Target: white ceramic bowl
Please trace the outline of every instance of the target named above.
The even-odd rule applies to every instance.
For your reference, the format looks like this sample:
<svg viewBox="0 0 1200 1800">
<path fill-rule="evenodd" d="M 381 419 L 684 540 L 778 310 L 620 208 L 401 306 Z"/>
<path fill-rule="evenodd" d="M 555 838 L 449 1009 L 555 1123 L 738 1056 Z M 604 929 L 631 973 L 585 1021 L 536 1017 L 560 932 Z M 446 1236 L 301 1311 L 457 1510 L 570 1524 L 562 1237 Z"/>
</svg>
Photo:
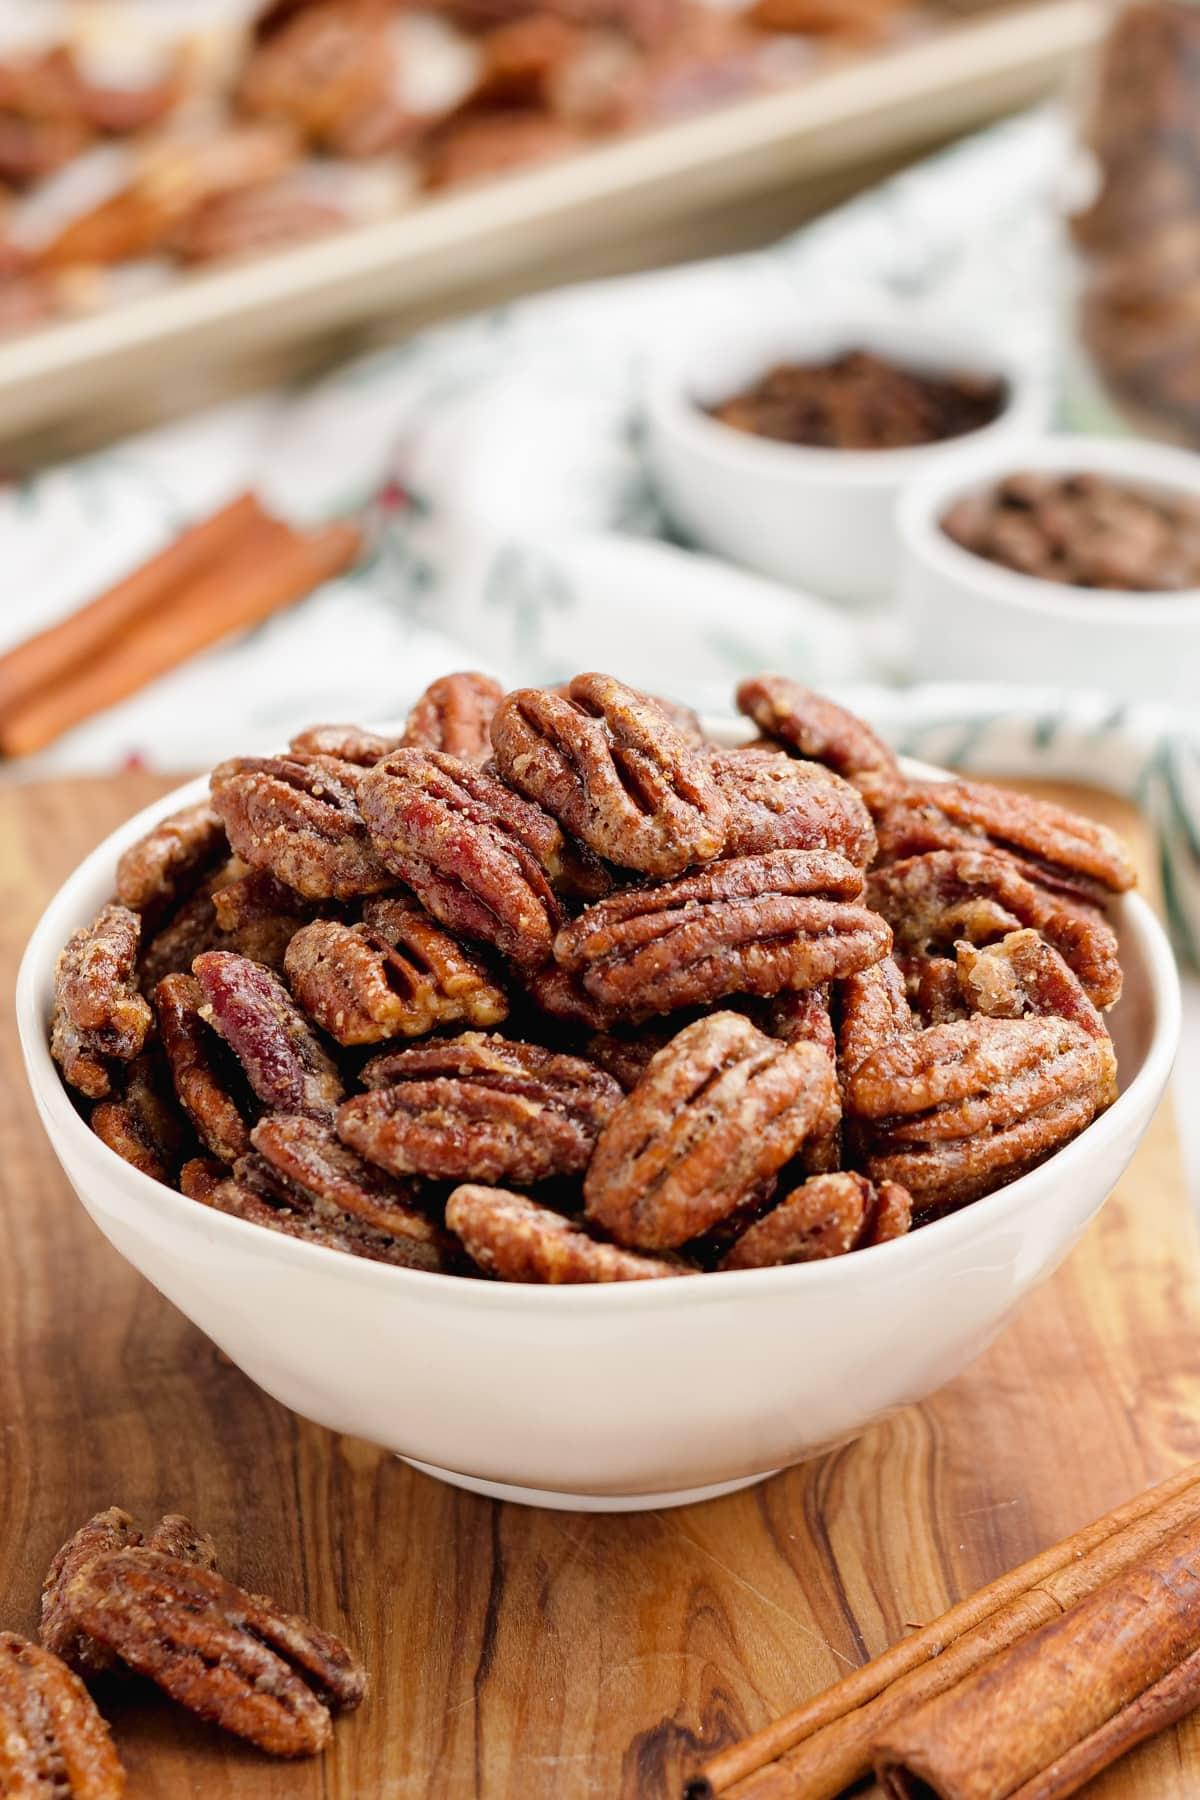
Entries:
<svg viewBox="0 0 1200 1800">
<path fill-rule="evenodd" d="M 662 499 L 670 515 L 701 546 L 767 576 L 836 600 L 864 603 L 890 594 L 896 570 L 895 504 L 902 487 L 923 471 L 958 457 L 967 444 L 998 443 L 1047 428 L 1051 406 L 1049 388 L 1004 347 L 953 326 L 844 317 L 815 321 L 792 315 L 746 318 L 652 371 L 645 394 L 647 455 Z M 703 409 L 737 392 L 779 361 L 822 361 L 854 347 L 867 347 L 904 364 L 935 371 L 962 369 L 1002 376 L 1008 384 L 1008 402 L 997 420 L 978 432 L 937 445 L 867 452 L 820 449 L 776 443 L 727 427 Z"/>
<path fill-rule="evenodd" d="M 961 458 L 922 477 L 903 493 L 897 515 L 901 549 L 899 596 L 913 649 L 914 671 L 922 680 L 979 679 L 1000 682 L 1050 681 L 1069 687 L 1099 689 L 1122 701 L 1174 701 L 1192 708 L 1200 681 L 1200 588 L 1170 594 L 1091 591 L 1029 577 L 977 557 L 948 538 L 939 523 L 954 502 L 1022 469 L 1097 473 L 1152 491 L 1200 496 L 1200 454 L 1137 440 L 1055 436 L 964 449 Z"/>
<path fill-rule="evenodd" d="M 921 1400 L 977 1356 L 1029 1290 L 1054 1270 L 1099 1208 L 1128 1162 L 1164 1091 L 1179 1029 L 1179 988 L 1169 945 L 1146 903 L 1129 895 L 1115 909 L 1126 975 L 1125 994 L 1113 1016 L 1124 1090 L 1115 1105 L 1048 1164 L 961 1212 L 905 1238 L 824 1263 L 672 1281 L 569 1288 L 495 1284 L 387 1267 L 295 1240 L 204 1208 L 130 1168 L 90 1132 L 65 1092 L 46 1046 L 54 964 L 64 940 L 110 896 L 116 856 L 158 818 L 204 794 L 200 780 L 147 809 L 103 842 L 66 881 L 35 929 L 20 970 L 16 1008 L 29 1079 L 50 1141 L 85 1207 L 112 1244 L 269 1394 L 320 1424 L 379 1443 L 448 1481 L 490 1495 L 570 1509 L 623 1510 L 682 1503 L 724 1493 L 853 1436 L 890 1410 Z"/>
</svg>

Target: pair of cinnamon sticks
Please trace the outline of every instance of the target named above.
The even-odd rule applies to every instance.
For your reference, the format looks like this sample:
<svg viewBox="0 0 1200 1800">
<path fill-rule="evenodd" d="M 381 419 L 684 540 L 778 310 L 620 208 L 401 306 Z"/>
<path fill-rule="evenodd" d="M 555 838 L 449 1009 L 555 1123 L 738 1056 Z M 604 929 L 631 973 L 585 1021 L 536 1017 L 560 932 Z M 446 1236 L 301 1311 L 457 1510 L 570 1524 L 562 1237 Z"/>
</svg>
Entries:
<svg viewBox="0 0 1200 1800">
<path fill-rule="evenodd" d="M 0 658 L 0 755 L 17 756 L 40 749 L 93 714 L 120 701 L 195 654 L 285 608 L 352 564 L 360 553 L 361 535 L 356 525 L 341 521 L 310 531 L 299 531 L 268 513 L 254 495 L 245 492 L 204 521 L 187 529 L 171 545 L 81 610 Z"/>
<path fill-rule="evenodd" d="M 1200 1464 L 1195 1464 L 972 1595 L 871 1662 L 755 1735 L 715 1755 L 685 1786 L 685 1800 L 829 1800 L 873 1772 L 889 1800 L 1062 1800 L 1127 1751 L 1200 1705 Z"/>
</svg>

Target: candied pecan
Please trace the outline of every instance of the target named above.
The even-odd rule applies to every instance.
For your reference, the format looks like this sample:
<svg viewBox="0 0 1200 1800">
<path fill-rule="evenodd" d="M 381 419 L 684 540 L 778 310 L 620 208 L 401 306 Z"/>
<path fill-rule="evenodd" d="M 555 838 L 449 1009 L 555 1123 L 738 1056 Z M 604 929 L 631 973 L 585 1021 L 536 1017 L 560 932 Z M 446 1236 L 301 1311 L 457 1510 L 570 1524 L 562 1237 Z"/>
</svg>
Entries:
<svg viewBox="0 0 1200 1800">
<path fill-rule="evenodd" d="M 540 804 L 594 852 L 617 864 L 664 878 L 719 856 L 724 845 L 728 808 L 703 751 L 683 735 L 652 700 L 610 677 L 592 673 L 573 678 L 566 697 L 536 687 L 516 690 L 501 702 L 491 723 L 498 770 L 513 787 Z"/>
<path fill-rule="evenodd" d="M 285 987 L 267 967 L 231 952 L 209 951 L 197 958 L 193 970 L 205 997 L 201 1015 L 230 1046 L 256 1095 L 270 1108 L 317 1117 L 331 1117 L 344 1092 L 340 1075 Z"/>
<path fill-rule="evenodd" d="M 911 1033 L 918 1026 L 908 1001 L 904 977 L 894 958 L 887 956 L 867 969 L 846 978 L 838 987 L 838 1067 L 843 1082 L 874 1051 L 895 1037 Z"/>
<path fill-rule="evenodd" d="M 164 1515 L 147 1539 L 137 1530 L 130 1515 L 115 1505 L 89 1519 L 55 1554 L 42 1585 L 40 1639 L 44 1647 L 75 1669 L 85 1673 L 108 1672 L 118 1665 L 114 1653 L 80 1630 L 66 1600 L 66 1588 L 74 1576 L 98 1556 L 108 1551 L 143 1545 L 204 1568 L 216 1568 L 217 1558 L 214 1542 L 181 1515 Z"/>
<path fill-rule="evenodd" d="M 551 1285 L 640 1280 L 686 1275 L 696 1272 L 681 1259 L 675 1261 L 644 1255 L 597 1239 L 580 1223 L 520 1194 L 493 1187 L 469 1184 L 456 1188 L 447 1205 L 446 1218 L 479 1268 L 501 1280 Z"/>
<path fill-rule="evenodd" d="M 216 941 L 204 947 L 232 950 L 279 972 L 291 937 L 314 915 L 315 906 L 265 870 L 255 869 L 224 879 L 211 896 L 217 931 Z"/>
<path fill-rule="evenodd" d="M 168 1181 L 183 1145 L 184 1123 L 169 1096 L 169 1088 L 157 1059 L 146 1052 L 129 1065 L 123 1077 L 121 1098 L 102 1101 L 93 1108 L 88 1124 L 96 1135 L 127 1162 L 158 1181 Z"/>
<path fill-rule="evenodd" d="M 990 1017 L 1019 1018 L 1027 1015 L 1056 1016 L 1074 1021 L 1095 1037 L 1108 1041 L 1107 1027 L 1065 959 L 1033 929 L 1009 933 L 1000 941 L 981 949 L 963 941 L 956 946 L 956 977 L 961 992 L 971 1011 Z"/>
<path fill-rule="evenodd" d="M 722 861 L 667 883 L 622 891 L 589 907 L 556 935 L 555 960 L 570 973 L 579 975 L 587 992 L 603 1005 L 627 1015 L 669 1011 L 739 993 L 768 996 L 787 988 L 812 987 L 868 966 L 888 952 L 892 935 L 881 916 L 853 903 L 861 892 L 862 874 L 836 852 L 790 850 Z"/>
<path fill-rule="evenodd" d="M 882 1181 L 878 1187 L 858 1173 L 832 1172 L 812 1176 L 739 1237 L 721 1263 L 723 1269 L 759 1268 L 825 1259 L 905 1235 L 911 1226 L 912 1200 L 906 1190 L 896 1182 Z"/>
<path fill-rule="evenodd" d="M 503 698 L 504 689 L 489 676 L 476 672 L 458 672 L 437 679 L 426 688 L 409 713 L 402 741 L 404 747 L 445 752 L 475 766 L 481 766 L 490 760 L 492 753 L 490 727 L 493 714 Z"/>
<path fill-rule="evenodd" d="M 768 1036 L 785 1043 L 811 1043 L 824 1050 L 835 1073 L 837 1068 L 837 1042 L 830 1010 L 830 987 L 824 985 L 813 989 L 784 991 L 754 1009 L 753 1016 Z M 826 1132 L 814 1134 L 806 1140 L 800 1153 L 800 1163 L 807 1174 L 816 1175 L 840 1169 L 842 1159 L 842 1132 L 840 1114 Z"/>
<path fill-rule="evenodd" d="M 391 877 L 375 853 L 359 810 L 359 785 L 364 772 L 353 764 L 318 755 L 289 755 L 270 758 L 233 758 L 219 765 L 210 777 L 213 800 L 235 852 L 253 868 L 263 868 L 308 900 L 347 899 L 380 891 L 392 885 Z"/>
<path fill-rule="evenodd" d="M 586 1047 L 588 1058 L 614 1078 L 627 1094 L 637 1085 L 653 1057 L 668 1044 L 683 1026 L 684 1021 L 674 1018 L 665 1023 L 636 1026 L 617 1026 L 607 1030 L 598 1030 L 589 1037 Z"/>
<path fill-rule="evenodd" d="M 1135 884 L 1137 874 L 1127 851 L 1115 834 L 1098 823 L 1046 801 L 981 782 L 960 780 L 907 785 L 877 817 L 880 861 L 890 863 L 932 850 L 995 849 L 1009 852 L 1030 881 L 1087 897 L 1127 890 Z"/>
<path fill-rule="evenodd" d="M 91 925 L 75 930 L 59 957 L 55 973 L 55 991 L 50 1050 L 68 1082 L 90 1098 L 103 1098 L 112 1091 L 110 1061 L 129 1062 L 141 1052 L 151 1023 L 151 1010 L 136 986 L 135 970 L 141 927 L 139 915 L 120 904 L 106 905 Z"/>
<path fill-rule="evenodd" d="M 172 974 L 157 984 L 152 994 L 160 1039 L 178 1099 L 205 1148 L 223 1163 L 232 1163 L 249 1148 L 249 1093 L 235 1057 L 202 1015 L 205 997 L 199 982 L 190 975 Z"/>
<path fill-rule="evenodd" d="M 894 1179 L 906 1187 L 923 1213 L 947 1211 L 1006 1183 L 1041 1162 L 1086 1126 L 1109 1101 L 1113 1090 L 1113 1051 L 1075 1022 L 1053 1018 L 996 1019 L 973 1017 L 893 1039 L 863 1061 L 846 1082 L 846 1107 L 872 1134 L 865 1172 L 874 1180 Z"/>
<path fill-rule="evenodd" d="M 726 857 L 749 855 L 785 848 L 836 850 L 864 869 L 874 859 L 876 842 L 870 814 L 856 789 L 819 763 L 802 762 L 765 749 L 710 750 L 710 765 L 730 808 L 724 853 Z"/>
<path fill-rule="evenodd" d="M 783 1045 L 768 1038 L 739 1013 L 719 1012 L 692 1023 L 655 1056 L 637 1087 L 625 1098 L 599 1137 L 584 1183 L 587 1217 L 624 1245 L 652 1250 L 672 1248 L 704 1233 L 744 1203 L 792 1157 L 810 1135 L 827 1130 L 837 1120 L 838 1100 L 833 1068 L 826 1054 L 812 1044 Z"/>
<path fill-rule="evenodd" d="M 898 957 L 913 1010 L 922 1024 L 928 1025 L 945 1023 L 966 1018 L 972 1009 L 964 1001 L 959 982 L 957 963 L 946 955 L 912 955 Z"/>
<path fill-rule="evenodd" d="M 277 1756 L 315 1754 L 329 1743 L 332 1733 L 329 1705 L 349 1709 L 360 1703 L 366 1684 L 365 1673 L 344 1645 L 299 1617 L 282 1612 L 273 1601 L 247 1593 L 216 1572 L 143 1547 L 107 1551 L 87 1563 L 65 1586 L 65 1602 L 80 1627 L 189 1710 Z"/>
<path fill-rule="evenodd" d="M 744 680 L 736 690 L 736 706 L 768 737 L 780 741 L 799 756 L 822 763 L 851 781 L 870 776 L 874 793 L 901 786 L 903 779 L 895 755 L 866 723 L 852 713 L 784 676 L 766 674 Z"/>
<path fill-rule="evenodd" d="M 227 1178 L 228 1171 L 227 1166 L 217 1160 L 206 1157 L 195 1157 L 185 1161 L 181 1167 L 178 1180 L 178 1188 L 186 1197 L 207 1203 L 217 1185 Z"/>
<path fill-rule="evenodd" d="M 126 1790 L 125 1774 L 105 1723 L 79 1677 L 51 1652 L 8 1631 L 0 1634 L 0 1793 L 18 1800 L 122 1800 Z"/>
<path fill-rule="evenodd" d="M 1116 934 L 1105 918 L 1088 903 L 1031 884 L 1004 852 L 931 851 L 876 870 L 868 879 L 868 900 L 892 924 L 898 950 L 919 955 L 951 951 L 959 938 L 981 945 L 1023 926 L 1035 929 L 1062 954 L 1095 1004 L 1106 1009 L 1120 997 L 1122 979 Z"/>
<path fill-rule="evenodd" d="M 196 956 L 214 947 L 218 938 L 218 928 L 213 902 L 214 892 L 221 877 L 219 873 L 202 881 L 196 891 L 178 907 L 144 945 L 139 958 L 138 969 L 143 990 L 149 994 L 166 975 L 189 972 Z"/>
<path fill-rule="evenodd" d="M 329 757 L 361 767 L 370 767 L 401 746 L 401 738 L 384 736 L 356 725 L 323 724 L 310 727 L 293 737 L 288 746 L 294 755 Z"/>
<path fill-rule="evenodd" d="M 617 1017 L 611 1009 L 602 1005 L 587 992 L 577 974 L 569 973 L 554 963 L 536 970 L 528 977 L 525 991 L 539 1011 L 550 1018 L 568 1025 L 582 1025 L 596 1032 L 606 1029 Z"/>
<path fill-rule="evenodd" d="M 494 1026 L 507 1017 L 508 1003 L 503 991 L 491 980 L 485 964 L 415 905 L 397 898 L 369 902 L 360 925 L 347 926 L 334 921 L 317 921 L 303 928 L 290 942 L 283 966 L 293 993 L 312 1019 L 343 1045 L 374 1043 L 395 1036 L 418 1037 L 444 1025 Z"/>
<path fill-rule="evenodd" d="M 117 895 L 121 903 L 133 910 L 157 915 L 183 901 L 215 864 L 228 856 L 228 845 L 221 821 L 208 801 L 201 801 L 159 822 L 141 839 L 122 853 L 117 865 Z"/>
<path fill-rule="evenodd" d="M 583 1172 L 598 1135 L 622 1098 L 614 1079 L 583 1059 L 477 1032 L 376 1056 L 362 1071 L 362 1081 L 372 1091 L 347 1100 L 338 1111 L 337 1134 L 365 1157 L 396 1174 L 420 1174 L 443 1180 L 528 1183 Z"/>
</svg>

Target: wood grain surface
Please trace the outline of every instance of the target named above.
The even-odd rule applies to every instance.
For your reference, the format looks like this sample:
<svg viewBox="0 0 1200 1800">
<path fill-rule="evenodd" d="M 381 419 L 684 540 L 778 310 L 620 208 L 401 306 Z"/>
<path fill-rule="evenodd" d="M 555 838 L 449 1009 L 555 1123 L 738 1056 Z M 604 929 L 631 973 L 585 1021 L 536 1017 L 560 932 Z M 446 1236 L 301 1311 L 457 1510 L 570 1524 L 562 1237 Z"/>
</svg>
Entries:
<svg viewBox="0 0 1200 1800">
<path fill-rule="evenodd" d="M 1119 1190 L 1077 1251 L 985 1357 L 928 1403 L 897 1416 L 838 1453 L 725 1500 L 674 1512 L 608 1517 L 529 1511 L 468 1496 L 414 1473 L 386 1454 L 301 1421 L 261 1394 L 106 1245 L 73 1198 L 42 1135 L 21 1069 L 9 1003 L 5 1010 L 0 1128 L 0 1626 L 32 1631 L 40 1579 L 53 1549 L 88 1513 L 115 1500 L 143 1519 L 181 1508 L 215 1534 L 229 1572 L 351 1637 L 373 1670 L 373 1693 L 361 1713 L 340 1723 L 334 1750 L 318 1764 L 274 1765 L 139 1690 L 112 1697 L 108 1707 L 130 1774 L 130 1800 L 548 1800 L 674 1795 L 684 1759 L 762 1724 L 970 1590 L 1200 1453 L 1200 1262 L 1168 1108 L 1162 1111 Z M 0 789 L 0 945 L 9 995 L 19 951 L 47 896 L 88 847 L 167 784 L 146 775 Z M 1088 1790 L 1091 1800 L 1182 1800 L 1200 1793 L 1200 1724 L 1191 1720 L 1129 1758 Z"/>
</svg>

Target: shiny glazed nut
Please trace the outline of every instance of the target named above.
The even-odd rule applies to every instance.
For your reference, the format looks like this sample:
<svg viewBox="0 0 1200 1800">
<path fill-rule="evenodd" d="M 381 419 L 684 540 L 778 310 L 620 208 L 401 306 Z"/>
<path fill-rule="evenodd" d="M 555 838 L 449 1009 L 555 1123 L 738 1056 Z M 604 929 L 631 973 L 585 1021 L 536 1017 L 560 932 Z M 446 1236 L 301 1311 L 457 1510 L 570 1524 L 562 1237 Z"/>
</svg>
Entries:
<svg viewBox="0 0 1200 1800">
<path fill-rule="evenodd" d="M 342 1643 L 262 1597 L 250 1595 L 217 1573 L 144 1548 L 108 1551 L 87 1563 L 65 1586 L 65 1602 L 81 1628 L 189 1710 L 273 1754 L 283 1756 L 315 1755 L 332 1740 L 329 1703 L 346 1709 L 358 1705 L 365 1691 L 366 1675 Z"/>
<path fill-rule="evenodd" d="M 492 721 L 492 739 L 500 772 L 511 785 L 551 813 L 563 827 L 600 856 L 621 866 L 665 878 L 718 856 L 724 846 L 728 807 L 702 751 L 646 696 L 603 674 L 575 676 L 565 697 L 542 688 L 517 689 L 501 702 Z"/>
<path fill-rule="evenodd" d="M 982 950 L 964 941 L 956 946 L 956 974 L 959 988 L 970 1010 L 991 1017 L 1016 1018 L 1032 1015 L 1055 1016 L 1078 1023 L 1092 1036 L 1108 1042 L 1109 1033 L 1101 1017 L 1063 957 L 1034 930 L 1013 932 Z"/>
<path fill-rule="evenodd" d="M 308 900 L 347 899 L 380 891 L 393 884 L 371 845 L 359 809 L 358 788 L 363 772 L 354 765 L 323 756 L 288 756 L 268 758 L 235 757 L 219 765 L 211 777 L 212 798 L 235 852 L 251 867 L 264 869 Z"/>
<path fill-rule="evenodd" d="M 505 692 L 494 679 L 478 672 L 458 672 L 438 679 L 428 686 L 410 711 L 402 741 L 403 746 L 444 752 L 476 766 L 481 766 L 492 758 L 490 730 L 492 717 Z"/>
<path fill-rule="evenodd" d="M 18 1800 L 122 1800 L 126 1790 L 125 1775 L 105 1723 L 79 1677 L 48 1651 L 8 1631 L 0 1634 L 0 1793 Z"/>
<path fill-rule="evenodd" d="M 838 1064 L 843 1083 L 868 1056 L 895 1037 L 909 1034 L 918 1027 L 907 998 L 904 976 L 893 957 L 883 958 L 870 968 L 851 976 L 838 985 Z"/>
<path fill-rule="evenodd" d="M 203 1568 L 215 1569 L 217 1558 L 214 1542 L 181 1515 L 165 1515 L 145 1540 L 128 1513 L 114 1506 L 94 1515 L 57 1551 L 42 1585 L 40 1636 L 42 1646 L 82 1673 L 109 1672 L 119 1663 L 113 1652 L 79 1629 L 66 1601 L 66 1589 L 73 1577 L 104 1552 L 143 1545 Z"/>
<path fill-rule="evenodd" d="M 89 1121 L 92 1131 L 118 1155 L 152 1179 L 168 1181 L 182 1149 L 186 1125 L 170 1098 L 168 1084 L 157 1058 L 146 1052 L 129 1065 L 123 1077 L 121 1098 L 102 1101 L 92 1111 Z"/>
<path fill-rule="evenodd" d="M 882 1182 L 878 1188 L 859 1173 L 839 1172 L 814 1175 L 739 1237 L 720 1265 L 724 1269 L 760 1268 L 826 1259 L 904 1235 L 911 1227 L 912 1201 L 906 1190 L 893 1182 Z"/>
<path fill-rule="evenodd" d="M 207 1001 L 199 982 L 192 976 L 177 973 L 164 978 L 152 992 L 160 1039 L 178 1100 L 205 1148 L 220 1161 L 231 1164 L 249 1149 L 249 1094 L 237 1061 L 201 1013 Z"/>
<path fill-rule="evenodd" d="M 135 970 L 141 930 L 140 916 L 124 906 L 112 904 L 104 907 L 92 925 L 75 931 L 59 957 L 55 973 L 55 994 L 51 1033 L 51 1052 L 69 1083 L 90 1098 L 103 1098 L 112 1091 L 109 1063 L 130 1061 L 142 1051 L 151 1022 L 150 1008 L 136 987 Z"/>
<path fill-rule="evenodd" d="M 283 984 L 266 967 L 230 952 L 212 951 L 197 958 L 193 969 L 204 995 L 203 1017 L 225 1041 L 237 1058 L 253 1090 L 268 1108 L 323 1118 L 331 1117 L 344 1092 L 340 1075 Z"/>
<path fill-rule="evenodd" d="M 634 1017 L 701 1004 L 733 994 L 772 995 L 784 989 L 812 987 L 871 965 L 890 950 L 891 933 L 881 916 L 853 903 L 861 892 L 862 874 L 838 853 L 794 850 L 720 861 L 674 881 L 622 891 L 589 907 L 557 934 L 553 951 L 560 967 L 580 977 L 587 993 L 614 1012 Z"/>
<path fill-rule="evenodd" d="M 362 1071 L 363 1082 L 374 1091 L 347 1100 L 337 1114 L 338 1136 L 365 1157 L 398 1175 L 418 1174 L 437 1179 L 498 1183 L 509 1180 L 525 1185 L 556 1176 L 578 1174 L 587 1166 L 596 1138 L 622 1098 L 615 1080 L 584 1060 L 490 1035 L 468 1033 L 376 1057 Z"/>
<path fill-rule="evenodd" d="M 810 1135 L 829 1130 L 839 1114 L 834 1068 L 823 1051 L 810 1044 L 783 1045 L 770 1040 L 741 1015 L 720 1011 L 685 1027 L 651 1062 L 638 1086 L 626 1097 L 598 1140 L 584 1183 L 587 1218 L 620 1242 L 641 1249 L 670 1249 L 701 1235 L 745 1203 L 791 1158 Z"/>
<path fill-rule="evenodd" d="M 322 756 L 364 767 L 370 767 L 401 745 L 400 737 L 387 737 L 355 725 L 324 724 L 311 727 L 293 737 L 288 745 L 291 752 L 302 757 Z"/>
<path fill-rule="evenodd" d="M 141 913 L 164 911 L 180 903 L 212 867 L 229 855 L 222 822 L 209 802 L 205 801 L 184 809 L 157 824 L 141 839 L 124 852 L 117 863 L 116 894 L 123 905 Z"/>
<path fill-rule="evenodd" d="M 817 763 L 803 762 L 766 749 L 711 750 L 709 762 L 730 810 L 723 856 L 732 857 L 790 848 L 837 851 L 864 869 L 874 859 L 876 843 L 871 817 L 860 795 L 851 785 Z"/>
<path fill-rule="evenodd" d="M 797 755 L 822 763 L 849 780 L 871 775 L 877 791 L 904 783 L 895 755 L 862 719 L 786 677 L 768 674 L 746 679 L 737 688 L 736 701 L 739 710 L 751 719 L 764 735 L 782 742 Z"/>
<path fill-rule="evenodd" d="M 647 1256 L 596 1239 L 580 1224 L 524 1196 L 498 1188 L 469 1184 L 457 1188 L 447 1204 L 446 1223 L 458 1235 L 472 1259 L 482 1270 L 501 1280 L 556 1285 L 654 1279 L 695 1273 L 686 1263 Z"/>
<path fill-rule="evenodd" d="M 754 1016 L 768 1036 L 785 1043 L 810 1043 L 822 1050 L 829 1059 L 831 1068 L 837 1071 L 837 1043 L 830 1007 L 831 990 L 827 984 L 821 987 L 798 991 L 785 991 L 759 1006 Z M 799 1154 L 800 1165 L 807 1174 L 814 1175 L 835 1171 L 841 1167 L 843 1148 L 840 1115 L 825 1133 L 814 1133 L 805 1142 Z"/>
</svg>

